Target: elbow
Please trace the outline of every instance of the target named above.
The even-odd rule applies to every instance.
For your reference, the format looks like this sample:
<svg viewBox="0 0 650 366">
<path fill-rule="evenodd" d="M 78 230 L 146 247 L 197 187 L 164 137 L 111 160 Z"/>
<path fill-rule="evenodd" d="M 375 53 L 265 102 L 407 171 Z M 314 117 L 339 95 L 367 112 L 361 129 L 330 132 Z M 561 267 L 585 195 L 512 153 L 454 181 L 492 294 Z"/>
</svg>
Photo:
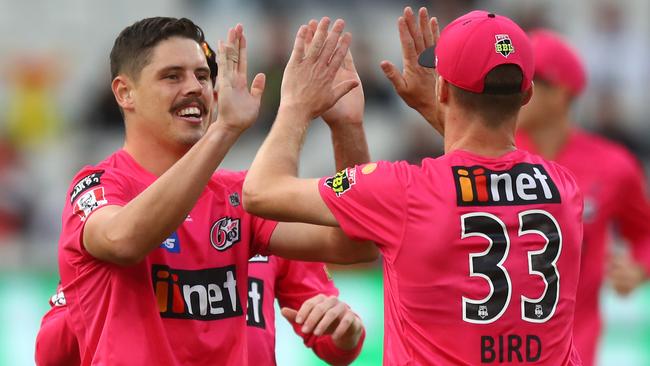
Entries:
<svg viewBox="0 0 650 366">
<path fill-rule="evenodd" d="M 137 265 L 146 258 L 147 253 L 143 253 L 139 250 L 137 245 L 134 245 L 136 239 L 122 236 L 117 233 L 113 235 L 108 234 L 106 239 L 107 243 L 108 252 L 105 259 L 110 262 L 125 267 Z"/>
<path fill-rule="evenodd" d="M 254 184 L 249 183 L 248 178 L 244 183 L 242 190 L 242 205 L 245 211 L 258 216 L 262 214 L 261 206 L 263 208 L 263 199 L 259 193 L 259 191 L 255 189 Z"/>
</svg>

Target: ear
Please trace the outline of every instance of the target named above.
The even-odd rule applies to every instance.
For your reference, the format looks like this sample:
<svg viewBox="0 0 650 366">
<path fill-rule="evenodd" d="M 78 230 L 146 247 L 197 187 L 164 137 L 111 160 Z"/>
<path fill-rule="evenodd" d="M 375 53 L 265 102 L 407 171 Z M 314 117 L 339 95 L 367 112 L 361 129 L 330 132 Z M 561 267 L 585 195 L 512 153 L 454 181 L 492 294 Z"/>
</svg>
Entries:
<svg viewBox="0 0 650 366">
<path fill-rule="evenodd" d="M 122 75 L 119 75 L 112 81 L 111 86 L 113 93 L 118 104 L 121 108 L 125 110 L 129 110 L 134 108 L 133 85 L 130 79 Z"/>
<path fill-rule="evenodd" d="M 450 90 L 449 89 L 449 84 L 442 76 L 438 75 L 436 85 L 436 97 L 438 98 L 438 102 L 442 104 L 444 104 L 448 103 Z"/>
<path fill-rule="evenodd" d="M 531 82 L 531 86 L 528 90 L 524 92 L 524 97 L 521 105 L 523 106 L 529 103 L 533 95 L 534 85 L 534 84 L 535 83 Z"/>
</svg>

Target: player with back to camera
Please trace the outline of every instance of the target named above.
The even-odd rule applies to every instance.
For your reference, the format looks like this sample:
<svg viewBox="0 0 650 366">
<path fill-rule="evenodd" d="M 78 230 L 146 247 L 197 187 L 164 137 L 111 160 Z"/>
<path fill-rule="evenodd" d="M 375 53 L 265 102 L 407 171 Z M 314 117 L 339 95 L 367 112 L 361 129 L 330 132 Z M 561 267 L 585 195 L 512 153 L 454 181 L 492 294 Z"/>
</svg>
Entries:
<svg viewBox="0 0 650 366">
<path fill-rule="evenodd" d="M 229 30 L 227 41 L 218 43 L 218 91 L 213 90 L 202 30 L 189 20 L 158 17 L 144 19 L 124 29 L 117 38 L 111 54 L 112 90 L 124 115 L 126 130 L 125 146 L 99 164 L 82 169 L 76 176 L 66 198 L 59 250 L 59 266 L 69 325 L 78 341 L 81 364 L 116 365 L 150 364 L 168 365 L 245 364 L 247 360 L 245 309 L 248 259 L 256 254 L 279 254 L 290 258 L 345 263 L 375 259 L 377 250 L 369 244 L 358 243 L 351 252 L 349 240 L 339 231 L 326 227 L 296 223 L 279 223 L 249 215 L 243 209 L 240 201 L 244 172 L 215 171 L 228 150 L 240 135 L 256 119 L 265 76 L 258 74 L 248 89 L 246 43 L 241 24 Z M 345 349 L 355 348 L 362 336 L 360 321 L 347 307 L 338 307 L 338 301 L 319 304 L 318 311 L 300 309 L 315 328 L 323 327 L 337 345 Z M 333 80 L 343 61 L 341 56 L 324 67 Z M 218 93 L 217 118 L 212 124 L 210 113 Z M 343 124 L 336 128 L 360 128 Z M 346 151 L 359 152 L 360 148 L 356 146 Z M 348 90 L 359 83 L 348 82 Z M 347 45 L 338 52 L 347 53 Z"/>
<path fill-rule="evenodd" d="M 437 20 L 429 20 L 425 9 L 421 9 L 419 25 L 409 7 L 398 21 L 405 66 L 403 74 L 388 62 L 381 65 L 405 101 L 418 109 L 444 138 L 445 155 L 436 159 L 423 159 L 421 167 L 402 162 L 379 162 L 348 167 L 330 178 L 302 179 L 296 177 L 298 154 L 309 122 L 334 103 L 327 86 L 320 88 L 319 76 L 305 60 L 318 53 L 318 45 L 305 46 L 306 26 L 300 28 L 284 77 L 280 108 L 271 131 L 254 160 L 244 183 L 245 210 L 266 217 L 341 227 L 352 238 L 374 241 L 384 257 L 385 315 L 384 363 L 388 365 L 460 365 L 501 364 L 580 365 L 572 340 L 572 330 L 582 234 L 582 196 L 571 174 L 561 166 L 515 147 L 514 134 L 518 111 L 531 98 L 534 64 L 531 44 L 523 30 L 507 17 L 481 11 L 470 12 L 449 24 L 437 38 Z M 431 69 L 418 65 L 418 50 L 435 45 L 435 54 L 425 51 L 422 62 Z"/>
<path fill-rule="evenodd" d="M 584 195 L 584 231 L 574 327 L 574 339 L 584 365 L 590 366 L 595 364 L 597 345 L 602 326 L 599 311 L 599 295 L 608 262 L 612 224 L 616 224 L 618 231 L 631 245 L 636 262 L 624 256 L 611 255 L 610 274 L 615 288 L 624 295 L 645 280 L 650 269 L 650 228 L 647 224 L 650 220 L 650 206 L 647 199 L 646 184 L 641 167 L 632 155 L 621 146 L 586 132 L 574 124 L 570 115 L 571 108 L 586 87 L 586 72 L 578 54 L 558 33 L 545 29 L 538 29 L 530 32 L 535 58 L 535 93 L 530 103 L 523 108 L 518 121 L 517 146 L 541 155 L 566 167 L 573 173 Z"/>
</svg>

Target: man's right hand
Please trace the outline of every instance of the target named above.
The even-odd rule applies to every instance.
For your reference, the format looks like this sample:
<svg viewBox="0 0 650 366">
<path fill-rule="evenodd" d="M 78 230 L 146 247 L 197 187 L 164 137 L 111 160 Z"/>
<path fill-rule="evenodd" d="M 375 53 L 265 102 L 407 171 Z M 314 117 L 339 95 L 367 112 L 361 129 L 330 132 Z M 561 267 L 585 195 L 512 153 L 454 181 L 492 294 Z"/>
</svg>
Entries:
<svg viewBox="0 0 650 366">
<path fill-rule="evenodd" d="M 436 18 L 430 18 L 425 7 L 419 9 L 419 25 L 411 8 L 406 6 L 403 15 L 398 18 L 398 27 L 402 52 L 404 68 L 402 72 L 392 63 L 388 61 L 382 61 L 381 68 L 394 87 L 400 97 L 411 107 L 418 111 L 426 119 L 431 122 L 435 119 L 435 90 L 436 78 L 434 70 L 419 65 L 418 56 L 427 48 L 432 47 L 436 44 L 439 37 L 438 23 Z"/>
<path fill-rule="evenodd" d="M 265 85 L 265 75 L 261 73 L 256 75 L 249 90 L 247 79 L 247 61 L 246 40 L 243 33 L 243 27 L 240 23 L 229 29 L 226 42 L 219 41 L 217 58 L 218 68 L 217 82 L 218 94 L 217 106 L 218 113 L 215 126 L 224 127 L 236 133 L 241 133 L 252 125 L 258 117 L 261 98 Z"/>
</svg>

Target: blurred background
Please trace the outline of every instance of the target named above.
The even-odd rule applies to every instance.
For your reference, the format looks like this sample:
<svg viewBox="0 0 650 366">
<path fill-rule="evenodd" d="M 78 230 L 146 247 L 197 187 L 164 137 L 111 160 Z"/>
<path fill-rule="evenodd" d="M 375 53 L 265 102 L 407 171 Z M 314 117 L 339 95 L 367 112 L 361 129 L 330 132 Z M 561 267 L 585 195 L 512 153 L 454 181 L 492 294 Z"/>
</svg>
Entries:
<svg viewBox="0 0 650 366">
<path fill-rule="evenodd" d="M 407 160 L 417 162 L 423 157 L 441 154 L 441 140 L 421 118 L 399 100 L 378 66 L 382 59 L 400 64 L 401 58 L 396 22 L 404 6 L 427 6 L 443 25 L 470 9 L 485 9 L 508 15 L 525 27 L 546 26 L 565 34 L 585 58 L 589 74 L 588 90 L 578 103 L 573 117 L 584 127 L 625 144 L 648 168 L 650 160 L 649 128 L 650 96 L 646 89 L 650 82 L 650 2 L 643 0 L 515 0 L 402 1 L 382 0 L 132 0 L 0 0 L 0 365 L 33 365 L 33 341 L 58 279 L 57 244 L 65 192 L 75 172 L 84 165 L 96 163 L 122 145 L 123 123 L 110 90 L 108 53 L 119 30 L 141 18 L 160 15 L 191 18 L 203 28 L 211 44 L 224 37 L 229 26 L 242 22 L 249 41 L 250 73 L 265 72 L 268 80 L 260 118 L 229 153 L 223 167 L 238 170 L 247 168 L 273 120 L 278 101 L 281 77 L 297 27 L 311 18 L 343 17 L 354 36 L 353 51 L 366 96 L 366 124 L 372 159 Z M 618 297 L 607 286 L 602 292 L 606 331 L 600 349 L 600 365 L 650 365 L 650 287 L 644 286 L 627 298 Z M 369 332 L 365 347 L 356 365 L 381 365 L 383 321 L 381 269 L 379 264 L 370 268 L 337 268 L 332 272 L 344 298 L 362 316 Z M 321 176 L 333 173 L 334 167 L 328 129 L 321 121 L 315 121 L 305 146 L 301 169 L 302 176 Z M 280 365 L 320 365 L 281 319 L 278 323 L 278 361 Z"/>
</svg>

